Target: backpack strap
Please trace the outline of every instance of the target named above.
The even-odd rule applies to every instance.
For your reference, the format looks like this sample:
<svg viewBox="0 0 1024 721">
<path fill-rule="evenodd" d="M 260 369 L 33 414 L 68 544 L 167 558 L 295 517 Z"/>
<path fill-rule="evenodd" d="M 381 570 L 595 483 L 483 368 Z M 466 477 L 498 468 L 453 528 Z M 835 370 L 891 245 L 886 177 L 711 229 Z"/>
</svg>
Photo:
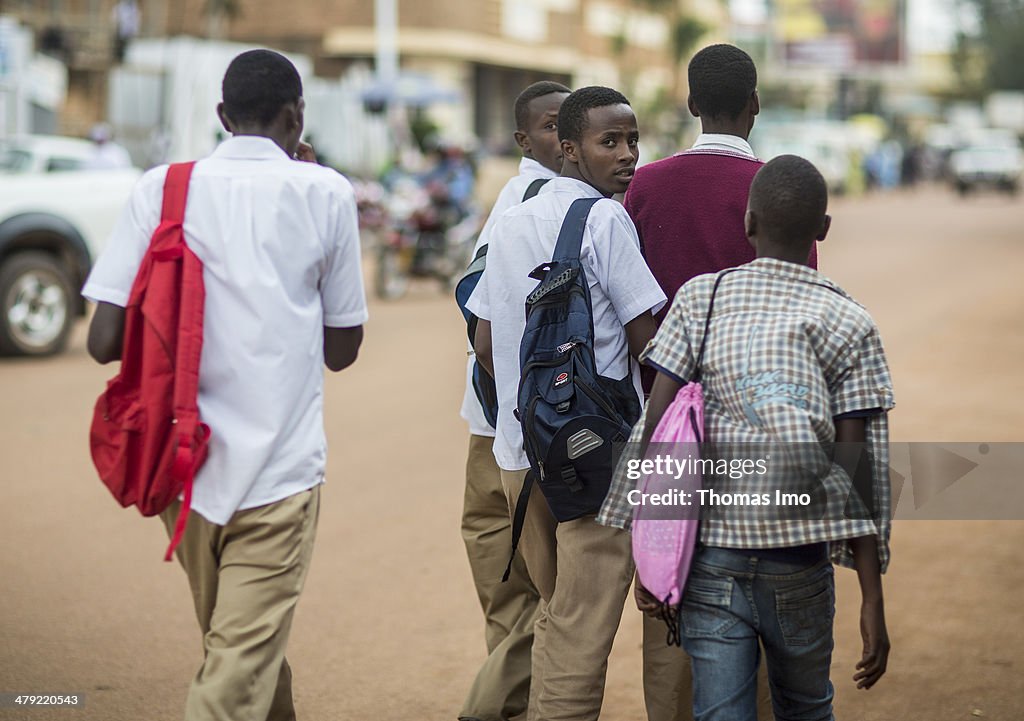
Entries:
<svg viewBox="0 0 1024 721">
<path fill-rule="evenodd" d="M 701 378 L 703 359 L 710 327 L 715 298 L 724 276 L 741 268 L 729 268 L 719 273 L 716 278 L 712 291 L 698 354 L 695 363 L 695 368 L 692 382 L 699 383 Z"/>
<path fill-rule="evenodd" d="M 505 571 L 502 577 L 503 584 L 509 579 L 524 524 L 531 489 L 534 479 L 534 472 L 530 468 L 525 476 L 524 483 L 516 503 L 515 510 L 512 521 L 512 543 L 511 554 Z"/>
<path fill-rule="evenodd" d="M 579 260 L 583 236 L 590 210 L 602 197 L 577 199 L 573 201 L 562 224 L 554 251 L 552 263 L 561 261 Z M 512 521 L 512 549 L 509 561 L 502 579 L 503 582 L 508 580 L 524 524 L 530 494 L 534 479 L 534 472 L 531 468 L 527 473 L 523 486 L 516 503 Z M 546 264 L 533 271 L 536 273 L 551 264 Z M 567 478 L 568 483 L 573 479 Z M 530 277 L 537 277 L 533 273 Z"/>
<path fill-rule="evenodd" d="M 536 196 L 544 185 L 551 179 L 549 178 L 537 178 L 531 182 L 524 193 L 522 200 L 524 202 Z"/>
<path fill-rule="evenodd" d="M 209 427 L 200 423 L 197 402 L 204 308 L 204 296 L 202 288 L 202 263 L 186 246 L 183 227 L 190 179 L 195 163 L 171 164 L 165 181 L 162 211 L 162 223 L 174 225 L 178 243 L 169 251 L 182 263 L 181 285 L 180 289 L 173 400 L 176 437 L 175 459 L 171 471 L 174 479 L 182 483 L 184 499 L 165 558 L 168 562 L 183 536 L 190 511 L 195 470 L 195 447 L 197 430 L 209 438 Z"/>
<path fill-rule="evenodd" d="M 582 241 L 588 217 L 592 207 L 604 197 L 595 198 L 581 198 L 573 201 L 561 226 L 553 255 L 553 262 L 572 260 L 580 259 Z"/>
</svg>

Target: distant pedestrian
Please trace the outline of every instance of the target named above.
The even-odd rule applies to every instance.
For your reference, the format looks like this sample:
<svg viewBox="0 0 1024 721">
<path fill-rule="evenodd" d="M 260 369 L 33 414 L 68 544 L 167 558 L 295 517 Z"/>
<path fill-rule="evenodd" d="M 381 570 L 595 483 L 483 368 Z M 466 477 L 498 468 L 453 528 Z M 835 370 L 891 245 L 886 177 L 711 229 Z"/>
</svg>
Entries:
<svg viewBox="0 0 1024 721">
<path fill-rule="evenodd" d="M 124 62 L 128 46 L 133 39 L 139 34 L 141 26 L 141 14 L 137 0 L 118 0 L 112 11 L 112 20 L 114 28 L 114 58 L 119 65 Z"/>
<path fill-rule="evenodd" d="M 112 130 L 108 124 L 96 124 L 90 131 L 89 137 L 93 144 L 92 152 L 84 164 L 84 168 L 90 170 L 109 170 L 132 167 L 131 157 L 127 150 L 113 140 Z"/>
</svg>

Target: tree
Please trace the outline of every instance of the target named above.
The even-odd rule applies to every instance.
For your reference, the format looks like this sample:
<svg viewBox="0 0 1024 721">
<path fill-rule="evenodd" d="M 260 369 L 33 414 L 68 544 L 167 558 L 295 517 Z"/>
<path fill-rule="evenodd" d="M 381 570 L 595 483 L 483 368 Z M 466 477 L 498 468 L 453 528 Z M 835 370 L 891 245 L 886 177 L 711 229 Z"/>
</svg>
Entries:
<svg viewBox="0 0 1024 721">
<path fill-rule="evenodd" d="M 961 10 L 977 18 L 977 33 L 958 32 L 957 43 L 952 56 L 953 67 L 965 88 L 969 90 L 981 84 L 981 90 L 1011 90 L 1024 91 L 1024 0 L 957 0 Z"/>
</svg>

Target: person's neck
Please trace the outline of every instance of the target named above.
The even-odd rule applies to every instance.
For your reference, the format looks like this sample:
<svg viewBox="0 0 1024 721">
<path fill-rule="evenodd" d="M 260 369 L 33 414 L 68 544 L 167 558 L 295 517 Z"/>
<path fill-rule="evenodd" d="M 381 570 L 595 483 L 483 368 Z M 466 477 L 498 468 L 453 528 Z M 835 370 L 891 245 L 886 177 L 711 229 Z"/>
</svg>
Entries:
<svg viewBox="0 0 1024 721">
<path fill-rule="evenodd" d="M 612 193 L 607 193 L 601 189 L 593 185 L 590 181 L 583 177 L 579 170 L 578 165 L 566 162 L 563 166 L 559 177 L 574 179 L 584 183 L 593 188 L 603 195 L 605 197 L 611 197 Z"/>
<path fill-rule="evenodd" d="M 283 133 L 277 132 L 273 129 L 262 128 L 262 127 L 251 126 L 249 127 L 238 127 L 234 129 L 233 137 L 247 136 L 252 137 L 260 137 L 270 140 L 280 147 L 286 153 L 288 152 L 286 148 L 287 141 L 286 141 Z"/>
<path fill-rule="evenodd" d="M 798 248 L 795 248 L 787 244 L 775 243 L 770 241 L 758 240 L 756 248 L 756 258 L 770 258 L 782 261 L 796 264 L 806 266 L 811 249 L 810 246 Z"/>
<path fill-rule="evenodd" d="M 702 134 L 709 134 L 730 135 L 738 137 L 746 141 L 749 137 L 749 125 L 746 121 L 740 122 L 739 120 L 735 121 L 709 120 L 702 118 Z"/>
</svg>

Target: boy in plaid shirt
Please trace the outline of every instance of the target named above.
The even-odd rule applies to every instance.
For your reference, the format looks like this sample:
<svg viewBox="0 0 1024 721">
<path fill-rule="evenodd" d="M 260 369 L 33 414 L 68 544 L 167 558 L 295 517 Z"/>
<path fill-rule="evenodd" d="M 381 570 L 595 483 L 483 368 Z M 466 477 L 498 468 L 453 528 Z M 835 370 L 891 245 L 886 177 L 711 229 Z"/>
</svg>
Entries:
<svg viewBox="0 0 1024 721">
<path fill-rule="evenodd" d="M 640 358 L 659 371 L 646 410 L 631 439 L 645 449 L 657 424 L 680 387 L 692 378 L 716 279 L 720 281 L 713 306 L 702 370 L 705 398 L 705 440 L 717 446 L 740 447 L 772 443 L 787 450 L 836 447 L 838 457 L 853 444 L 865 444 L 870 461 L 850 473 L 829 459 L 817 482 L 826 493 L 853 483 L 872 508 L 871 514 L 828 511 L 795 515 L 770 508 L 710 509 L 702 502 L 700 538 L 680 611 L 683 646 L 693 660 L 695 721 L 739 721 L 756 719 L 755 682 L 761 643 L 765 649 L 776 719 L 832 719 L 833 686 L 828 678 L 833 644 L 834 582 L 831 561 L 857 569 L 862 595 L 860 623 L 865 648 L 853 679 L 859 688 L 871 688 L 884 673 L 890 645 L 885 627 L 881 575 L 887 568 L 890 515 L 887 411 L 893 407 L 892 384 L 877 329 L 869 314 L 836 285 L 806 265 L 809 249 L 828 233 L 827 187 L 813 164 L 795 156 L 781 156 L 760 169 L 752 183 L 745 221 L 747 235 L 757 251 L 757 259 L 725 274 L 700 276 L 682 286 L 661 328 Z M 628 527 L 633 510 L 626 496 L 636 484 L 618 471 L 598 520 L 611 526 Z M 714 492 L 750 491 L 752 482 L 727 476 L 714 476 Z"/>
</svg>

